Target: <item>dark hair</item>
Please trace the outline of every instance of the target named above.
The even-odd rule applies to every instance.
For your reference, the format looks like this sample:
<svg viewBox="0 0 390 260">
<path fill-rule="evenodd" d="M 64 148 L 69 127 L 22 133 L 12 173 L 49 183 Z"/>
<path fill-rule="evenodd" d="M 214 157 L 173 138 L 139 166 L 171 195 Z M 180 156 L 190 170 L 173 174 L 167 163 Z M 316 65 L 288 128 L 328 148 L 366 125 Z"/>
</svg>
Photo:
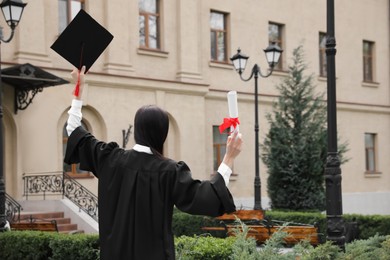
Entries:
<svg viewBox="0 0 390 260">
<path fill-rule="evenodd" d="M 153 152 L 158 154 L 163 155 L 163 145 L 166 139 L 168 132 L 169 126 L 169 122 L 168 113 L 162 109 L 154 105 L 147 105 L 142 107 L 136 112 L 134 122 L 134 138 L 136 143 L 142 145 L 150 147 Z"/>
</svg>

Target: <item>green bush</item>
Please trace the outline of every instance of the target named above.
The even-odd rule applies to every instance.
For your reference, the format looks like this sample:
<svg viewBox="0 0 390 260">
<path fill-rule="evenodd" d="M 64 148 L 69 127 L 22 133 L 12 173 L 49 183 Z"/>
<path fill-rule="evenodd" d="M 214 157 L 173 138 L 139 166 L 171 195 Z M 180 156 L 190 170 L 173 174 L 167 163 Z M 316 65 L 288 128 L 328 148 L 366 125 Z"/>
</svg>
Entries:
<svg viewBox="0 0 390 260">
<path fill-rule="evenodd" d="M 94 260 L 100 258 L 99 253 L 99 245 L 97 235 L 75 234 L 77 235 L 68 235 L 58 236 L 54 237 L 54 239 L 50 241 L 49 245 L 52 250 L 52 255 L 51 260 L 71 259 L 74 260 Z"/>
<path fill-rule="evenodd" d="M 358 240 L 346 245 L 346 251 L 344 259 L 349 260 L 354 260 L 377 259 L 390 259 L 390 236 L 384 236 L 376 235 L 366 240 Z"/>
<path fill-rule="evenodd" d="M 277 232 L 259 248 L 253 239 L 247 237 L 247 232 L 251 227 L 239 222 L 234 237 L 222 238 L 218 238 L 207 236 L 183 236 L 175 238 L 176 259 L 181 260 L 196 260 L 200 259 L 205 260 L 223 259 L 240 260 L 291 260 L 299 259 L 304 260 L 364 260 L 369 259 L 386 260 L 390 259 L 390 236 L 376 235 L 366 240 L 357 240 L 346 245 L 344 253 L 340 248 L 330 242 L 327 242 L 316 247 L 311 246 L 308 242 L 303 242 L 296 245 L 287 252 L 281 252 L 280 249 L 283 248 L 283 239 L 286 234 L 282 230 Z M 47 259 L 51 260 L 74 259 L 99 259 L 98 236 L 85 234 L 73 235 L 33 231 L 13 231 L 0 233 L 0 259 L 14 260 L 12 259 L 34 260 Z"/>
<path fill-rule="evenodd" d="M 229 259 L 229 257 L 232 253 L 232 246 L 235 240 L 235 237 L 221 238 L 217 238 L 209 236 L 182 236 L 175 239 L 176 259 L 181 260 L 206 260 L 204 259 L 212 260 Z"/>
<path fill-rule="evenodd" d="M 226 237 L 226 232 L 222 231 L 203 231 L 201 227 L 219 226 L 223 226 L 218 221 L 211 217 L 203 216 L 192 215 L 182 212 L 176 208 L 174 211 L 172 225 L 173 234 L 177 237 L 184 236 L 189 236 L 205 234 L 207 233 L 215 237 L 219 237 L 223 238 Z"/>
<path fill-rule="evenodd" d="M 347 214 L 343 216 L 346 222 L 355 220 L 357 222 L 359 231 L 359 238 L 362 239 L 367 239 L 376 235 L 376 234 L 383 235 L 390 235 L 390 216 L 386 215 L 365 215 L 351 214 Z"/>
<path fill-rule="evenodd" d="M 51 248 L 49 246 L 50 241 L 57 235 L 54 233 L 43 232 L 33 231 L 14 231 L 12 232 L 6 232 L 0 233 L 0 259 L 4 259 L 11 260 L 15 259 L 34 260 L 44 260 L 48 259 L 52 254 Z"/>
<path fill-rule="evenodd" d="M 72 235 L 48 232 L 30 231 L 13 231 L 0 233 L 0 259 L 4 259 L 11 260 L 15 259 L 32 260 L 43 260 L 78 259 L 82 260 L 95 259 L 99 259 L 98 235 L 88 235 L 84 234 L 76 235 Z"/>
</svg>

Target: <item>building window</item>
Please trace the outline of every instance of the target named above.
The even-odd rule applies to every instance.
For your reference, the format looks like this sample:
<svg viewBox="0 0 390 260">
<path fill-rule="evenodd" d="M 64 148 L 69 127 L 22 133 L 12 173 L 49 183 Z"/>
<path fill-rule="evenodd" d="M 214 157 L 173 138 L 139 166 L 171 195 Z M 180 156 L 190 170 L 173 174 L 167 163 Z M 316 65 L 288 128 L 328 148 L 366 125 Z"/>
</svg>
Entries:
<svg viewBox="0 0 390 260">
<path fill-rule="evenodd" d="M 374 43 L 369 41 L 363 41 L 363 81 L 366 82 L 373 82 L 374 80 L 374 63 L 373 59 L 374 59 L 373 55 L 374 47 Z"/>
<path fill-rule="evenodd" d="M 365 133 L 365 156 L 366 172 L 374 173 L 377 169 L 376 168 L 376 134 L 369 133 Z"/>
<path fill-rule="evenodd" d="M 66 164 L 64 161 L 63 166 L 63 171 L 67 173 L 74 174 L 75 174 L 88 173 L 79 169 L 79 164 L 71 164 L 73 165 Z M 63 128 L 62 138 L 63 142 L 63 155 L 65 155 L 66 149 L 67 148 L 68 136 L 66 128 L 67 124 L 65 124 Z M 84 129 L 88 129 L 85 123 L 82 120 L 81 124 Z"/>
<path fill-rule="evenodd" d="M 211 55 L 211 60 L 213 61 L 226 63 L 228 62 L 227 43 L 227 14 L 219 12 L 211 11 L 210 16 L 210 33 Z"/>
<path fill-rule="evenodd" d="M 85 0 L 60 0 L 58 1 L 59 11 L 59 32 L 61 33 L 78 13 L 81 9 L 84 9 L 85 5 Z"/>
<path fill-rule="evenodd" d="M 156 49 L 160 49 L 160 21 L 159 4 L 159 0 L 139 0 L 139 43 L 141 48 Z"/>
<path fill-rule="evenodd" d="M 319 73 L 321 77 L 326 77 L 327 75 L 327 66 L 326 47 L 326 34 L 320 32 L 319 35 Z"/>
<path fill-rule="evenodd" d="M 226 144 L 228 135 L 226 134 L 221 134 L 219 130 L 219 126 L 213 126 L 213 167 L 214 173 L 217 173 L 218 168 L 222 161 L 226 151 Z"/>
<path fill-rule="evenodd" d="M 283 41 L 283 30 L 284 26 L 280 24 L 274 23 L 269 23 L 268 33 L 269 39 L 269 44 L 276 43 L 279 47 L 283 49 L 284 42 Z M 276 65 L 274 69 L 281 70 L 283 69 L 283 52 L 280 57 L 278 64 Z"/>
</svg>

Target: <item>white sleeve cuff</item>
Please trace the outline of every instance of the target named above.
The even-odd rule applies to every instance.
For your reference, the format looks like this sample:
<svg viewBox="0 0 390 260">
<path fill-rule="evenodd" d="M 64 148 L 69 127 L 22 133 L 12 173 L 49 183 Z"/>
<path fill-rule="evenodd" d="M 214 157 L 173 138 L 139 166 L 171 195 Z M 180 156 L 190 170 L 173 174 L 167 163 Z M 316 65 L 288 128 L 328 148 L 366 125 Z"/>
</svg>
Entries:
<svg viewBox="0 0 390 260">
<path fill-rule="evenodd" d="M 77 108 L 81 109 L 82 107 L 83 102 L 82 100 L 74 99 L 72 101 L 71 107 L 72 105 L 72 108 Z"/>
<path fill-rule="evenodd" d="M 226 186 L 228 186 L 229 182 L 230 176 L 232 173 L 232 171 L 229 166 L 228 166 L 224 163 L 222 162 L 219 167 L 218 169 L 218 173 L 222 176 L 225 182 Z"/>
<path fill-rule="evenodd" d="M 73 98 L 72 103 L 70 110 L 68 112 L 69 116 L 66 129 L 68 133 L 68 136 L 70 136 L 73 131 L 78 127 L 81 125 L 82 113 L 81 114 L 82 102 L 83 104 L 82 100 L 78 100 L 74 99 Z"/>
</svg>

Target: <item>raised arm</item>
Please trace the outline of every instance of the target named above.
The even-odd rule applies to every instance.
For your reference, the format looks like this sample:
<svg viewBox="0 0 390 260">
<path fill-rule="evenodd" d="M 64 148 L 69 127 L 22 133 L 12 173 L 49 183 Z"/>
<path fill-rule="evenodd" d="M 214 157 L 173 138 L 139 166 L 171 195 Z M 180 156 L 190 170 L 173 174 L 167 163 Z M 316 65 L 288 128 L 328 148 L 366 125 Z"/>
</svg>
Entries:
<svg viewBox="0 0 390 260">
<path fill-rule="evenodd" d="M 69 137 L 74 130 L 75 129 L 81 125 L 82 113 L 81 114 L 82 102 L 82 95 L 85 84 L 85 67 L 84 65 L 80 71 L 79 70 L 75 68 L 71 73 L 71 75 L 76 85 L 76 86 L 73 92 L 74 97 L 71 108 L 68 112 L 69 116 L 66 129 Z"/>
<path fill-rule="evenodd" d="M 235 158 L 240 154 L 242 147 L 242 143 L 243 143 L 242 139 L 242 135 L 236 131 L 234 131 L 232 135 L 229 136 L 227 141 L 226 148 L 226 152 L 223 161 L 228 167 L 232 168 Z"/>
</svg>

